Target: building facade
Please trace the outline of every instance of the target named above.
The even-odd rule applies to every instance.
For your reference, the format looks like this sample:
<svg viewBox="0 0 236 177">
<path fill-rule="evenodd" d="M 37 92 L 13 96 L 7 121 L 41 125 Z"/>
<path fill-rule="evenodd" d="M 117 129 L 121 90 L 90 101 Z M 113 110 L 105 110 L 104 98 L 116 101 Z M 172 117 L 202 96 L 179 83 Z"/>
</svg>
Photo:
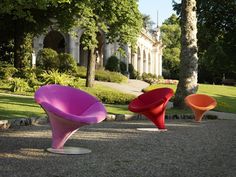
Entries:
<svg viewBox="0 0 236 177">
<path fill-rule="evenodd" d="M 141 74 L 145 72 L 155 74 L 158 76 L 162 76 L 162 50 L 163 46 L 160 37 L 160 32 L 159 28 L 151 34 L 144 30 L 143 29 L 137 41 L 137 51 L 131 51 L 130 47 L 125 47 L 126 57 L 123 57 L 116 52 L 119 47 L 117 43 L 108 44 L 106 41 L 105 33 L 101 31 L 97 34 L 98 46 L 96 52 L 97 57 L 96 60 L 96 68 L 100 68 L 105 66 L 107 60 L 110 56 L 115 55 L 121 60 L 127 64 L 132 64 L 135 70 Z M 75 30 L 76 37 L 72 36 L 73 35 L 63 33 L 56 30 L 50 30 L 46 33 L 34 38 L 33 46 L 36 56 L 40 49 L 47 48 L 51 48 L 55 50 L 59 53 L 63 52 L 71 54 L 79 65 L 83 66 L 87 66 L 88 56 L 88 51 L 83 49 L 85 48 L 81 42 L 84 30 L 80 29 Z"/>
</svg>

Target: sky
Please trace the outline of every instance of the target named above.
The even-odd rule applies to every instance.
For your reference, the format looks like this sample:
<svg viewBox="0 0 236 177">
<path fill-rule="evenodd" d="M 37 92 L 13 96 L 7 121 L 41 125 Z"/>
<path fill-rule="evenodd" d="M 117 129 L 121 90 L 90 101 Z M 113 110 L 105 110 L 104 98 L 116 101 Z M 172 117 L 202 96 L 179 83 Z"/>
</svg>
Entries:
<svg viewBox="0 0 236 177">
<path fill-rule="evenodd" d="M 157 10 L 158 12 L 158 20 L 159 24 L 157 25 L 161 26 L 162 23 L 174 13 L 175 13 L 172 9 L 172 0 L 139 0 L 139 9 L 142 14 L 150 15 L 151 19 L 155 24 L 154 26 L 156 26 L 157 20 Z M 178 0 L 177 1 L 178 3 Z"/>
</svg>

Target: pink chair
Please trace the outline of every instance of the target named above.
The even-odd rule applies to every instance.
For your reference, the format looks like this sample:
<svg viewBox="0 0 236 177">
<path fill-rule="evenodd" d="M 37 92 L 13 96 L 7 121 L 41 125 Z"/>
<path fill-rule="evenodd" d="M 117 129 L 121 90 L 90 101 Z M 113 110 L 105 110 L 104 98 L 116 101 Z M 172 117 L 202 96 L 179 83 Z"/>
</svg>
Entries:
<svg viewBox="0 0 236 177">
<path fill-rule="evenodd" d="M 77 129 L 83 126 L 98 123 L 102 121 L 106 118 L 106 112 L 105 108 L 101 102 L 94 97 L 83 91 L 71 87 L 58 85 L 46 85 L 41 87 L 36 91 L 35 95 L 35 99 L 38 104 L 44 109 L 48 116 L 52 130 L 52 148 L 47 149 L 49 152 L 65 154 L 82 154 L 91 152 L 91 150 L 83 148 L 68 147 L 64 147 L 65 142 L 68 140 L 71 135 L 77 131 Z"/>
<path fill-rule="evenodd" d="M 170 99 L 173 95 L 174 93 L 172 89 L 168 88 L 159 88 L 145 93 L 132 100 L 128 107 L 129 110 L 136 113 L 143 114 L 155 124 L 157 128 L 163 131 L 167 130 L 166 129 L 165 124 L 165 112 L 167 104 Z"/>
</svg>

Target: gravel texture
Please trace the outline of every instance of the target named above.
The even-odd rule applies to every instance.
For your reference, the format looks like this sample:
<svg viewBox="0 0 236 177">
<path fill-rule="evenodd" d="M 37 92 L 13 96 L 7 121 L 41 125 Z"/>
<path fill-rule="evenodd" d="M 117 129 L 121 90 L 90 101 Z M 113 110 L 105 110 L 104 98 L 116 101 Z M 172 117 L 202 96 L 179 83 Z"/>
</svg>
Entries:
<svg viewBox="0 0 236 177">
<path fill-rule="evenodd" d="M 150 121 L 108 121 L 93 125 L 83 127 L 72 136 L 66 143 L 67 146 L 76 146 L 85 147 L 91 149 L 92 153 L 84 155 L 59 155 L 46 152 L 43 150 L 51 145 L 51 133 L 49 125 L 31 126 L 22 126 L 10 129 L 0 131 L 0 176 L 3 177 L 236 177 L 236 119 L 219 119 L 217 120 L 205 120 L 201 123 L 195 123 L 191 120 L 167 120 L 166 125 L 169 131 L 165 132 L 158 132 L 138 131 L 137 128 L 155 127 Z"/>
</svg>

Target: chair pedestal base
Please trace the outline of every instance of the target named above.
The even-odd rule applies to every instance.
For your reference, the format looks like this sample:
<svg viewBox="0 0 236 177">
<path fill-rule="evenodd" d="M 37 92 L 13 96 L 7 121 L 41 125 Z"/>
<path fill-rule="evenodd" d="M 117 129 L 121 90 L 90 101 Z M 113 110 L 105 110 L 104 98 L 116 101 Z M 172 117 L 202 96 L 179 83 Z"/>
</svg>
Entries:
<svg viewBox="0 0 236 177">
<path fill-rule="evenodd" d="M 59 149 L 49 148 L 45 149 L 49 152 L 58 154 L 62 154 L 75 155 L 84 154 L 91 153 L 91 150 L 89 149 L 78 147 L 64 147 L 63 149 Z"/>
<path fill-rule="evenodd" d="M 137 128 L 137 130 L 142 131 L 154 131 L 161 132 L 165 132 L 168 130 L 166 129 L 151 128 Z"/>
</svg>

